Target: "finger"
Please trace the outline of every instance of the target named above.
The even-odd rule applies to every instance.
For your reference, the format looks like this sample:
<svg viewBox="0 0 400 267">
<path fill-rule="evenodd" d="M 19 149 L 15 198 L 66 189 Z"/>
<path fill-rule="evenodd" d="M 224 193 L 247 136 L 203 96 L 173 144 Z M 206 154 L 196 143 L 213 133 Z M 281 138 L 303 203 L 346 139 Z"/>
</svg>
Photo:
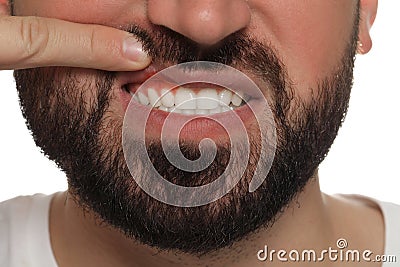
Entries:
<svg viewBox="0 0 400 267">
<path fill-rule="evenodd" d="M 144 52 L 140 43 L 129 33 L 109 27 L 97 25 L 79 24 L 50 18 L 30 17 L 0 16 L 0 69 L 17 69 L 48 66 L 67 66 L 100 69 L 114 71 L 120 71 L 137 70 L 142 69 L 149 65 L 150 59 L 148 55 Z"/>
</svg>

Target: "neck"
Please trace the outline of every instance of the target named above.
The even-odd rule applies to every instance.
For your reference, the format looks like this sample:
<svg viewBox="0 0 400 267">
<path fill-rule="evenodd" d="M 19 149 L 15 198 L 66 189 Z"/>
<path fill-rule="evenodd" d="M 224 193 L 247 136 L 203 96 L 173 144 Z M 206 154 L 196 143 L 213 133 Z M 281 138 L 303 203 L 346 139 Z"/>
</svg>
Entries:
<svg viewBox="0 0 400 267">
<path fill-rule="evenodd" d="M 325 196 L 321 193 L 317 176 L 307 184 L 305 188 L 280 215 L 272 226 L 267 229 L 261 228 L 247 237 L 228 248 L 199 257 L 178 252 L 161 252 L 127 238 L 117 230 L 104 225 L 100 225 L 93 214 L 84 211 L 67 193 L 61 193 L 55 197 L 52 203 L 50 215 L 50 227 L 51 239 L 54 253 L 60 267 L 67 266 L 91 266 L 96 262 L 95 266 L 149 266 L 153 267 L 164 266 L 258 266 L 265 266 L 266 262 L 260 262 L 257 257 L 257 252 L 268 247 L 269 253 L 273 248 L 277 251 L 283 249 L 287 251 L 294 249 L 310 249 L 321 250 L 335 242 L 335 236 L 329 215 Z M 272 262 L 267 262 L 270 267 L 281 264 L 276 259 Z M 259 256 L 265 256 L 262 252 Z"/>
</svg>

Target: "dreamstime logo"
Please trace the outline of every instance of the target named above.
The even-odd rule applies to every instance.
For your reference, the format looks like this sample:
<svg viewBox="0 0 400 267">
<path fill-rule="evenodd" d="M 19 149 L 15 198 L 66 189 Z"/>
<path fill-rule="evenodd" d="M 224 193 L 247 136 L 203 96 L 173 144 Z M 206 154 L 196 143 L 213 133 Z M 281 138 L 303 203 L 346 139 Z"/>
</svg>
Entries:
<svg viewBox="0 0 400 267">
<path fill-rule="evenodd" d="M 141 189 L 154 198 L 164 203 L 181 207 L 194 207 L 208 204 L 219 199 L 228 193 L 239 182 L 247 167 L 250 157 L 250 144 L 248 132 L 242 118 L 235 112 L 226 112 L 224 116 L 202 115 L 178 116 L 174 113 L 168 113 L 163 123 L 161 133 L 161 143 L 164 153 L 170 164 L 182 171 L 193 173 L 203 171 L 212 164 L 217 152 L 217 147 L 213 139 L 207 138 L 202 139 L 199 144 L 200 157 L 193 161 L 185 158 L 180 148 L 179 141 L 180 133 L 185 125 L 196 119 L 205 117 L 217 123 L 225 129 L 229 136 L 230 146 L 230 154 L 229 161 L 223 173 L 211 183 L 195 187 L 186 187 L 169 182 L 159 174 L 151 161 L 146 148 L 146 126 L 152 115 L 152 109 L 141 106 L 132 98 L 125 114 L 123 129 L 123 147 L 125 160 L 132 176 Z M 147 95 L 150 87 L 155 84 L 168 84 L 169 88 L 163 87 L 162 94 L 156 102 L 160 101 L 169 90 L 189 84 L 200 83 L 205 83 L 228 89 L 234 93 L 241 92 L 252 97 L 246 104 L 260 127 L 260 154 L 248 191 L 253 192 L 263 183 L 271 167 L 275 155 L 276 145 L 276 129 L 273 114 L 264 95 L 254 82 L 242 72 L 229 66 L 213 62 L 196 61 L 177 65 L 163 70 L 157 73 L 141 85 L 135 93 L 136 96 Z M 188 99 L 172 107 L 178 109 L 189 101 L 198 101 L 202 99 L 209 101 L 217 101 L 220 106 L 226 110 L 230 108 L 221 98 L 217 100 L 204 94 L 193 99 Z"/>
<path fill-rule="evenodd" d="M 257 252 L 257 260 L 264 262 L 272 262 L 276 261 L 283 262 L 355 262 L 387 262 L 392 263 L 397 262 L 397 255 L 382 255 L 374 254 L 371 250 L 365 249 L 367 250 L 348 249 L 349 244 L 347 240 L 343 238 L 339 238 L 336 243 L 336 248 L 330 247 L 320 250 L 310 249 L 296 250 L 298 249 L 287 250 L 281 249 L 279 250 L 271 249 L 267 246 Z"/>
</svg>

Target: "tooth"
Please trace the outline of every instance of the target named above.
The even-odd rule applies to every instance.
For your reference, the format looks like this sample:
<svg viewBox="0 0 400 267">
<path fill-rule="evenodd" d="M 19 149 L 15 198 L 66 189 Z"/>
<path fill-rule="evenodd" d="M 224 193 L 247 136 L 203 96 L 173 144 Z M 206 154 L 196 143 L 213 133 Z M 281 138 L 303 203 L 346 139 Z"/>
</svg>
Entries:
<svg viewBox="0 0 400 267">
<path fill-rule="evenodd" d="M 183 109 L 182 112 L 182 114 L 187 115 L 194 115 L 196 110 L 194 109 Z"/>
<path fill-rule="evenodd" d="M 170 110 L 168 108 L 162 105 L 159 107 L 158 108 L 158 109 L 163 111 L 167 112 Z"/>
<path fill-rule="evenodd" d="M 195 114 L 200 115 L 205 115 L 209 114 L 209 110 L 205 109 L 196 109 L 195 112 Z"/>
<path fill-rule="evenodd" d="M 184 88 L 179 88 L 176 93 L 175 98 L 175 105 L 177 108 L 178 109 L 196 109 L 196 97 L 192 90 L 191 90 Z"/>
<path fill-rule="evenodd" d="M 221 112 L 221 107 L 216 107 L 218 108 L 212 109 L 210 110 L 210 114 L 222 113 Z"/>
<path fill-rule="evenodd" d="M 218 96 L 219 96 L 220 103 L 221 102 L 223 102 L 219 104 L 222 106 L 225 106 L 221 104 L 223 103 L 227 106 L 229 105 L 232 99 L 232 92 L 228 90 L 224 90 L 220 92 Z"/>
<path fill-rule="evenodd" d="M 168 107 L 172 107 L 174 104 L 174 97 L 171 91 L 169 91 L 166 89 L 162 89 L 161 93 L 162 95 L 162 97 L 161 102 L 163 106 Z"/>
<path fill-rule="evenodd" d="M 202 109 L 208 109 L 208 110 L 217 108 L 219 106 L 218 95 L 216 90 L 214 89 L 203 89 L 202 91 L 201 89 L 197 95 L 198 99 L 197 100 L 197 108 Z"/>
<path fill-rule="evenodd" d="M 137 94 L 130 92 L 130 94 L 132 97 L 136 102 L 140 102 Z"/>
<path fill-rule="evenodd" d="M 140 92 L 139 91 L 138 96 L 139 100 L 141 104 L 146 105 L 150 104 L 149 103 L 149 100 L 147 96 Z"/>
<path fill-rule="evenodd" d="M 224 106 L 222 107 L 221 108 L 221 112 L 224 112 L 231 111 L 231 108 L 228 106 Z"/>
<path fill-rule="evenodd" d="M 242 93 L 238 92 L 240 93 L 233 94 L 232 100 L 232 104 L 235 106 L 240 106 L 242 102 L 242 97 L 241 99 Z"/>
<path fill-rule="evenodd" d="M 242 99 L 246 102 L 247 102 L 252 98 L 247 94 L 243 94 Z"/>
<path fill-rule="evenodd" d="M 150 88 L 149 90 L 148 88 L 148 96 L 150 103 L 151 106 L 154 107 L 159 107 L 161 104 L 161 100 L 160 102 L 159 97 L 155 89 Z"/>
<path fill-rule="evenodd" d="M 182 110 L 175 108 L 171 109 L 169 109 L 169 112 L 174 113 L 182 113 Z"/>
</svg>

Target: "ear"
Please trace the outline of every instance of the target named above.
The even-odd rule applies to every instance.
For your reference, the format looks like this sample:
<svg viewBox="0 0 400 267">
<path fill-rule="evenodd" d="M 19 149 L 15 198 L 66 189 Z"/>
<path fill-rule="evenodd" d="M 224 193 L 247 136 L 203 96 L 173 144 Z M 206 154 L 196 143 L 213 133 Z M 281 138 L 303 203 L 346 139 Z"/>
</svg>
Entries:
<svg viewBox="0 0 400 267">
<path fill-rule="evenodd" d="M 9 4 L 9 0 L 0 0 L 0 16 L 3 15 L 11 15 Z"/>
<path fill-rule="evenodd" d="M 360 0 L 360 14 L 359 37 L 359 44 L 358 53 L 362 54 L 366 54 L 371 50 L 372 46 L 372 40 L 370 34 L 370 30 L 373 24 L 376 17 L 378 4 L 378 0 Z"/>
</svg>

